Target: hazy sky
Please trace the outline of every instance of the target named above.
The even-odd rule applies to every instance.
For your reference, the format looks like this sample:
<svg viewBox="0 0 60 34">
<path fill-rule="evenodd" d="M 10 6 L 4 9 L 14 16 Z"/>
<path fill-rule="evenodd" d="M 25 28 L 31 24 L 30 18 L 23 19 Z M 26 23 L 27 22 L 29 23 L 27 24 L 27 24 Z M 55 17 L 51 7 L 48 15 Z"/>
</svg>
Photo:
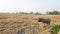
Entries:
<svg viewBox="0 0 60 34">
<path fill-rule="evenodd" d="M 20 11 L 29 12 L 31 11 L 36 12 L 37 11 L 43 13 L 47 11 L 54 10 L 52 9 L 60 10 L 60 0 L 0 0 L 0 12 L 16 12 Z"/>
</svg>

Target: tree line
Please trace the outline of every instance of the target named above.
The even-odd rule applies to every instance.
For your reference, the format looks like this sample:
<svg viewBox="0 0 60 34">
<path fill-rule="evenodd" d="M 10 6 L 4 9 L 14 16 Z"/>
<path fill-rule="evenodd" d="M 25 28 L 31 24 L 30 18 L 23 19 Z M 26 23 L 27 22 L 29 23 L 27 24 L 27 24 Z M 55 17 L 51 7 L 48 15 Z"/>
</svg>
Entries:
<svg viewBox="0 0 60 34">
<path fill-rule="evenodd" d="M 60 15 L 60 11 L 54 10 L 52 11 L 48 11 L 44 14 L 49 15 Z M 42 15 L 42 13 L 36 12 L 35 13 L 33 12 L 28 13 L 26 12 L 27 13 L 22 12 L 18 12 L 18 14 L 33 14 Z"/>
<path fill-rule="evenodd" d="M 17 12 L 17 14 L 37 14 L 41 15 L 43 13 L 35 12 L 36 13 L 32 12 L 29 13 L 25 12 Z"/>
<path fill-rule="evenodd" d="M 46 12 L 46 14 L 53 15 L 60 15 L 60 11 L 54 10 L 52 11 Z"/>
<path fill-rule="evenodd" d="M 60 11 L 54 10 L 52 11 L 48 11 L 44 14 L 49 15 L 60 15 Z M 37 12 L 34 13 L 33 11 L 31 12 L 27 13 L 29 12 L 16 12 L 17 15 L 18 14 L 34 14 L 39 15 L 43 15 L 43 13 Z M 15 13 L 0 13 L 1 14 L 15 14 Z"/>
</svg>

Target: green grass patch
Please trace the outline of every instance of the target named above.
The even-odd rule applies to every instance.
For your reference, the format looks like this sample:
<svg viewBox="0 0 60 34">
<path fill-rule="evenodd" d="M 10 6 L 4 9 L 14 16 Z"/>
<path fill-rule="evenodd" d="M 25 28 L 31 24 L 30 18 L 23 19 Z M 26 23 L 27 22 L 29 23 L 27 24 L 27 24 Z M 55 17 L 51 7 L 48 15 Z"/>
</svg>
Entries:
<svg viewBox="0 0 60 34">
<path fill-rule="evenodd" d="M 51 29 L 50 33 L 51 31 L 51 34 L 57 34 L 60 29 L 60 25 L 56 25 L 52 28 Z"/>
</svg>

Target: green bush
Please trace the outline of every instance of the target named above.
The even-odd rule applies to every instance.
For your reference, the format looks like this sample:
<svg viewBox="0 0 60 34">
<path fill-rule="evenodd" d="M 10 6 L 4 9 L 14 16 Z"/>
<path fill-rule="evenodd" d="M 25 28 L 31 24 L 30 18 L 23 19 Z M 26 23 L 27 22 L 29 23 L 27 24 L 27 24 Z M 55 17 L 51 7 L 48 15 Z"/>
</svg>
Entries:
<svg viewBox="0 0 60 34">
<path fill-rule="evenodd" d="M 51 31 L 51 34 L 57 34 L 60 29 L 60 25 L 56 25 L 52 28 L 51 29 L 50 33 Z"/>
</svg>

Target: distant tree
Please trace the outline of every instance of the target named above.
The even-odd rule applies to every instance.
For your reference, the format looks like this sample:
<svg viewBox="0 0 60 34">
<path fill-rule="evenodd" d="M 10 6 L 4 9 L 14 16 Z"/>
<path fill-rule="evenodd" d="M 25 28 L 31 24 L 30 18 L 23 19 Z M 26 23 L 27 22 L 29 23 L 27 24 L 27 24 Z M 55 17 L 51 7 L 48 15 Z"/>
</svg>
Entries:
<svg viewBox="0 0 60 34">
<path fill-rule="evenodd" d="M 46 12 L 46 14 L 50 14 L 53 15 L 55 13 L 51 12 Z"/>
<path fill-rule="evenodd" d="M 29 14 L 27 12 L 23 14 Z"/>
<path fill-rule="evenodd" d="M 46 14 L 49 14 L 49 12 L 46 12 Z"/>
<path fill-rule="evenodd" d="M 37 11 L 35 14 L 39 14 Z"/>
<path fill-rule="evenodd" d="M 58 11 L 54 10 L 53 14 L 54 12 L 54 14 L 58 14 Z"/>
<path fill-rule="evenodd" d="M 33 12 L 30 12 L 30 14 L 33 14 Z"/>
<path fill-rule="evenodd" d="M 60 15 L 60 12 L 56 10 L 51 11 L 53 12 L 46 12 L 46 14 L 56 15 Z"/>
<path fill-rule="evenodd" d="M 37 12 L 34 14 L 42 14 L 38 12 Z"/>
<path fill-rule="evenodd" d="M 20 14 L 24 14 L 24 12 L 19 12 Z"/>
</svg>

